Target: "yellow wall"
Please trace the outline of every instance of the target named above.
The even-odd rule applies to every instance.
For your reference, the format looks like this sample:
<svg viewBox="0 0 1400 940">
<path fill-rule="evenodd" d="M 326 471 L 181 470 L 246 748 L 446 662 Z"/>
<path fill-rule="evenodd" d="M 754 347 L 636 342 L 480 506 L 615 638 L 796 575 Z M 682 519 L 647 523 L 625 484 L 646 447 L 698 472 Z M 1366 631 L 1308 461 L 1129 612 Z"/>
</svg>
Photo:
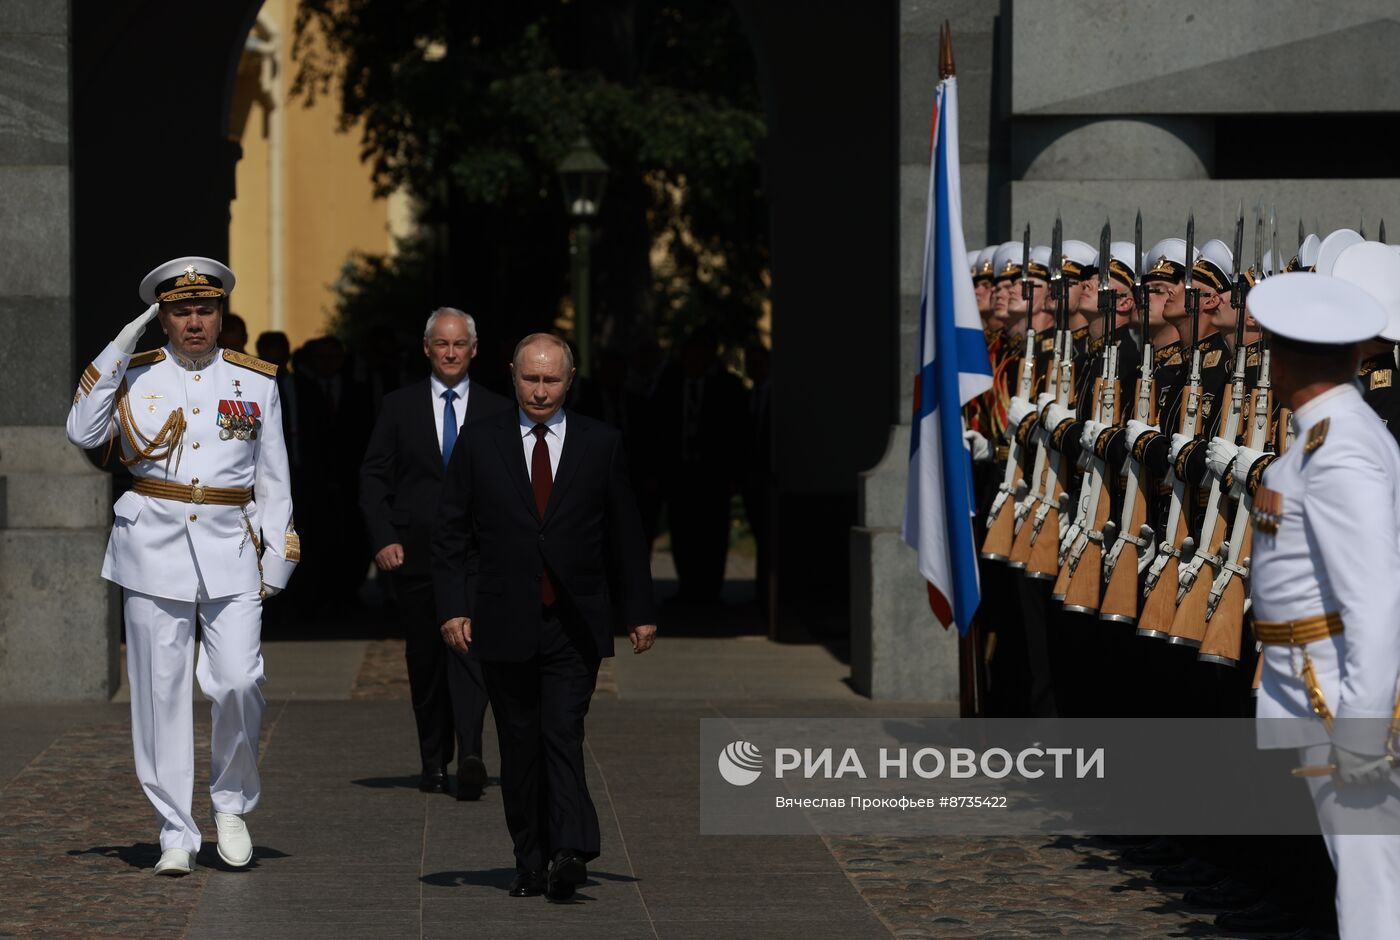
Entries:
<svg viewBox="0 0 1400 940">
<path fill-rule="evenodd" d="M 359 160 L 359 129 L 338 132 L 338 105 L 335 97 L 319 97 L 310 109 L 302 98 L 287 102 L 287 93 L 296 68 L 289 59 L 296 0 L 266 0 L 252 38 L 274 49 L 275 76 L 267 72 L 258 53 L 245 49 L 231 110 L 231 133 L 244 150 L 236 172 L 237 195 L 231 206 L 230 266 L 239 279 L 230 306 L 248 322 L 250 353 L 257 335 L 267 329 L 283 329 L 295 347 L 325 331 L 336 300 L 332 288 L 351 250 L 381 253 L 393 249 L 391 226 L 401 232 L 408 219 L 400 199 L 374 199 L 368 166 Z M 274 149 L 280 132 L 281 213 L 275 218 Z M 281 290 L 274 290 L 274 251 L 281 261 Z M 280 232 L 282 250 L 275 252 L 275 237 Z"/>
</svg>

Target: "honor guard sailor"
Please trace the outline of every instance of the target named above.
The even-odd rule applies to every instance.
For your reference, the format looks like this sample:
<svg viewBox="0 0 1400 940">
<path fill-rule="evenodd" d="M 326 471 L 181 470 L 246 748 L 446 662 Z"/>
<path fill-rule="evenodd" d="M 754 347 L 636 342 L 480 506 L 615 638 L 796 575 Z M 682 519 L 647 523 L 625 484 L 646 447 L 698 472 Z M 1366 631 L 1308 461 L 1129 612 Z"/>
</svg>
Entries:
<svg viewBox="0 0 1400 940">
<path fill-rule="evenodd" d="M 1256 498 L 1252 595 L 1257 639 L 1264 645 L 1261 690 L 1257 710 L 1260 748 L 1299 747 L 1303 765 L 1332 771 L 1307 777 L 1337 876 L 1338 919 L 1342 938 L 1394 937 L 1400 921 L 1400 838 L 1393 826 L 1398 795 L 1392 773 L 1397 680 L 1400 670 L 1400 447 L 1366 403 L 1355 380 L 1360 344 L 1387 330 L 1387 313 L 1367 290 L 1332 275 L 1288 273 L 1263 281 L 1248 295 L 1249 308 L 1270 337 L 1275 388 L 1293 410 L 1297 442 L 1266 467 Z M 1392 814 L 1387 828 L 1375 828 L 1375 819 Z"/>
<path fill-rule="evenodd" d="M 246 354 L 217 348 L 217 338 L 235 278 L 227 266 L 206 257 L 182 257 L 156 267 L 141 282 L 140 295 L 150 306 L 118 334 L 83 371 L 67 422 L 68 439 L 82 448 L 109 447 L 134 476 L 133 488 L 118 499 L 101 575 L 123 587 L 134 752 L 138 779 L 161 819 L 159 874 L 188 874 L 202 841 L 192 810 L 194 770 L 192 678 L 196 678 L 212 709 L 211 792 L 219 855 L 229 866 L 242 867 L 252 860 L 252 844 L 241 816 L 257 807 L 260 796 L 257 750 L 262 714 L 261 599 L 285 587 L 301 552 L 292 514 L 288 463 L 274 366 Z M 162 349 L 133 354 L 147 323 L 156 318 L 169 341 Z M 203 631 L 197 670 L 193 664 L 196 622 Z"/>
</svg>

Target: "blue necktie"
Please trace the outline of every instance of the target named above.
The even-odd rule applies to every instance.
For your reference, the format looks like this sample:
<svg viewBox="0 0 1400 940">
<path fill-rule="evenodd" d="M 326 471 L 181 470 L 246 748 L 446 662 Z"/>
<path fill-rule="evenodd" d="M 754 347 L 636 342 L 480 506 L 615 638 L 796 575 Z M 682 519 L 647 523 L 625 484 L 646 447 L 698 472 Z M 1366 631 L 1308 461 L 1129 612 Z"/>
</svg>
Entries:
<svg viewBox="0 0 1400 940">
<path fill-rule="evenodd" d="M 444 467 L 448 466 L 458 433 L 458 424 L 452 402 L 458 397 L 454 390 L 449 389 L 441 393 L 445 403 L 442 420 L 442 452 Z"/>
</svg>

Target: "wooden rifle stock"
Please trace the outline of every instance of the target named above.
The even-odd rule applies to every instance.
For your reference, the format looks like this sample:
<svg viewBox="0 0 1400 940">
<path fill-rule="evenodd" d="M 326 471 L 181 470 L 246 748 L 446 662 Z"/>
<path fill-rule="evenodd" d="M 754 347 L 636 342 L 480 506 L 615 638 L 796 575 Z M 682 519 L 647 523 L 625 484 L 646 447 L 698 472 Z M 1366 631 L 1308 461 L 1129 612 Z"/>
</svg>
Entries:
<svg viewBox="0 0 1400 940">
<path fill-rule="evenodd" d="M 1014 542 L 1015 530 L 1015 511 L 1018 487 L 1024 485 L 1024 473 L 1021 466 L 1022 448 L 1016 436 L 1016 428 L 1008 427 L 1008 456 L 1003 475 L 1003 481 L 989 511 L 981 554 L 983 558 L 999 561 L 1009 560 Z M 1025 351 L 1018 387 L 1018 396 L 1028 400 L 1033 393 L 1035 332 L 1027 330 Z"/>
<path fill-rule="evenodd" d="M 1238 665 L 1241 650 L 1245 596 L 1245 581 L 1252 552 L 1252 499 L 1246 491 L 1239 500 L 1231 533 L 1229 558 L 1215 580 L 1206 612 L 1207 628 L 1201 643 L 1198 659 L 1230 666 Z M 1268 443 L 1272 413 L 1269 350 L 1263 349 L 1258 382 L 1250 397 L 1250 417 L 1246 446 L 1262 452 Z M 1247 468 L 1236 468 L 1236 474 L 1249 472 Z"/>
<path fill-rule="evenodd" d="M 1159 638 L 1168 637 L 1174 616 L 1179 582 L 1179 564 L 1183 546 L 1190 535 L 1189 488 L 1185 480 L 1178 476 L 1172 468 L 1172 492 L 1167 524 L 1159 554 L 1149 572 L 1146 587 L 1147 593 L 1138 625 L 1138 635 Z M 1180 433 L 1194 437 L 1199 434 L 1201 397 L 1201 353 L 1198 347 L 1193 347 L 1189 383 L 1182 393 L 1186 397 L 1179 424 Z"/>
<path fill-rule="evenodd" d="M 1142 466 L 1129 454 L 1127 458 L 1128 479 L 1116 538 L 1105 559 L 1106 583 L 1099 613 L 1102 620 L 1131 624 L 1137 621 L 1140 594 L 1140 570 L 1143 549 L 1152 549 L 1155 534 L 1147 523 L 1147 500 Z M 1147 424 L 1155 424 L 1156 383 L 1153 377 L 1153 349 L 1144 335 L 1142 365 L 1136 389 L 1135 419 Z"/>
<path fill-rule="evenodd" d="M 1047 453 L 1045 495 L 1035 513 L 1029 537 L 1030 544 L 1025 573 L 1031 577 L 1053 580 L 1058 572 L 1061 519 L 1061 510 L 1066 498 L 1064 483 L 1068 478 L 1068 468 L 1062 454 L 1052 449 L 1047 441 L 1043 446 Z M 1066 330 L 1063 335 L 1062 359 L 1056 374 L 1056 403 L 1063 407 L 1073 407 L 1071 392 L 1074 383 L 1073 352 L 1070 332 Z"/>
<path fill-rule="evenodd" d="M 1090 507 L 1084 530 L 1066 566 L 1069 570 L 1068 586 L 1064 601 L 1065 609 L 1072 612 L 1096 613 L 1099 608 L 1103 584 L 1102 567 L 1105 528 L 1111 516 L 1113 486 L 1105 456 L 1092 454 L 1090 468 Z M 1102 424 L 1115 425 L 1120 421 L 1117 391 L 1117 346 L 1109 346 L 1106 351 L 1105 373 L 1097 390 L 1095 420 Z"/>
<path fill-rule="evenodd" d="M 1226 559 L 1222 553 L 1230 521 L 1227 513 L 1228 492 L 1222 491 L 1222 480 L 1212 477 L 1201 534 L 1193 555 L 1179 574 L 1178 601 L 1168 642 L 1198 649 L 1207 630 L 1207 610 L 1214 581 L 1218 574 L 1226 569 Z M 1245 401 L 1246 348 L 1241 343 L 1236 353 L 1229 412 L 1222 428 L 1222 437 L 1233 444 L 1237 440 Z M 1207 446 L 1208 442 L 1202 440 L 1196 446 Z"/>
</svg>

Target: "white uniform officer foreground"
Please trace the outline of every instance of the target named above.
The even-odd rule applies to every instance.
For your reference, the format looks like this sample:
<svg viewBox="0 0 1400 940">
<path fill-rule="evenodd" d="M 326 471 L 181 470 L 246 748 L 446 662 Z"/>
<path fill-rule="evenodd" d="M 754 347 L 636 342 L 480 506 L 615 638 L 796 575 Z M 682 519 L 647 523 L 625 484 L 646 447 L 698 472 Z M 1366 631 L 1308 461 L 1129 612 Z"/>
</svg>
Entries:
<svg viewBox="0 0 1400 940">
<path fill-rule="evenodd" d="M 1400 937 L 1400 836 L 1393 827 L 1400 801 L 1389 758 L 1400 656 L 1400 447 L 1360 394 L 1355 379 L 1359 343 L 1387 329 L 1387 313 L 1365 289 L 1332 276 L 1291 272 L 1264 281 L 1248 294 L 1249 309 L 1271 337 L 1275 386 L 1294 411 L 1296 443 L 1267 467 L 1255 497 L 1253 595 L 1256 636 L 1265 646 L 1258 714 L 1260 748 L 1298 747 L 1303 765 L 1331 764 L 1333 773 L 1308 778 L 1337 878 L 1337 912 L 1342 938 Z"/>
<path fill-rule="evenodd" d="M 136 774 L 159 817 L 162 854 L 156 873 L 175 875 L 189 873 L 202 838 L 192 814 L 194 761 L 192 675 L 212 705 L 211 789 L 220 857 L 237 868 L 251 862 L 252 843 L 240 815 L 255 809 L 260 795 L 257 752 L 262 716 L 261 598 L 285 587 L 300 553 L 292 516 L 289 473 L 274 366 L 241 353 L 218 349 L 215 342 L 235 277 L 224 265 L 206 258 L 184 257 L 162 264 L 143 279 L 140 296 L 152 305 L 117 336 L 84 371 L 67 423 L 68 439 L 86 449 L 117 443 L 121 462 L 130 468 L 136 483 L 114 506 L 115 520 L 101 575 L 123 587 Z M 132 355 L 146 324 L 157 315 L 170 343 L 165 348 Z M 198 669 L 193 668 L 195 621 L 203 630 Z"/>
</svg>

